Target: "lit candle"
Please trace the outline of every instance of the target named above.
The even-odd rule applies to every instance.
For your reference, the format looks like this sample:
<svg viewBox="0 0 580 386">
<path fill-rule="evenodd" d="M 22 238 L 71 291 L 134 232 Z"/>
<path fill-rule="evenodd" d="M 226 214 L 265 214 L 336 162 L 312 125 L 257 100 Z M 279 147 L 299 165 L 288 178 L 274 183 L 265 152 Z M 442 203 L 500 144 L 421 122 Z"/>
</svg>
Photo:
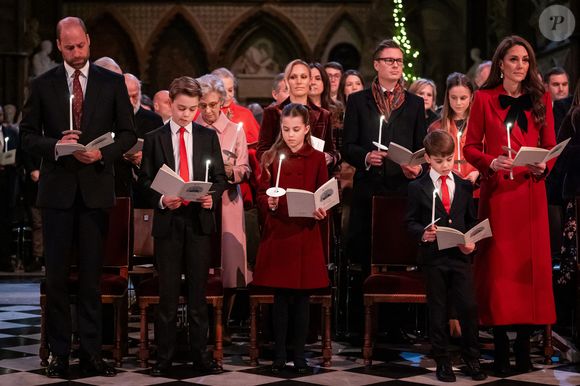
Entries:
<svg viewBox="0 0 580 386">
<path fill-rule="evenodd" d="M 69 98 L 69 111 L 70 115 L 69 126 L 69 130 L 72 131 L 73 129 L 73 102 L 74 96 L 72 93 Z"/>
<path fill-rule="evenodd" d="M 211 162 L 212 161 L 208 159 L 207 161 L 206 159 L 206 167 L 205 176 L 205 180 L 206 184 L 208 182 L 209 166 Z"/>
<path fill-rule="evenodd" d="M 8 152 L 8 142 L 10 138 L 9 137 L 5 137 L 4 140 L 4 152 Z"/>
<path fill-rule="evenodd" d="M 237 127 L 235 136 L 233 141 L 231 145 L 230 152 L 230 153 L 234 153 L 234 149 L 236 144 L 239 132 L 243 126 L 243 124 L 244 123 L 240 122 Z"/>
<path fill-rule="evenodd" d="M 435 208 L 436 202 L 435 202 L 437 194 L 438 194 L 438 190 L 436 187 L 433 192 L 432 201 L 432 211 L 431 222 L 431 226 L 434 224 L 435 220 Z"/>
<path fill-rule="evenodd" d="M 457 146 L 458 164 L 458 171 L 461 172 L 461 140 L 462 132 L 458 130 L 457 133 Z"/>
<path fill-rule="evenodd" d="M 279 181 L 280 177 L 281 169 L 282 162 L 285 157 L 285 155 L 284 154 L 280 154 L 279 159 L 278 171 L 277 174 L 275 188 L 277 192 L 279 185 Z"/>
<path fill-rule="evenodd" d="M 512 123 L 507 123 L 506 126 L 507 135 L 507 139 L 508 155 L 509 159 L 512 159 L 511 146 L 511 137 L 510 139 L 511 133 L 510 135 Z M 513 180 L 513 170 L 510 170 L 510 179 Z"/>
<path fill-rule="evenodd" d="M 382 144 L 381 140 L 382 138 L 382 127 L 384 120 L 384 115 L 381 115 L 380 118 L 379 129 L 379 133 L 377 142 L 378 144 Z M 379 151 L 381 150 L 380 146 L 377 146 L 377 150 Z"/>
</svg>

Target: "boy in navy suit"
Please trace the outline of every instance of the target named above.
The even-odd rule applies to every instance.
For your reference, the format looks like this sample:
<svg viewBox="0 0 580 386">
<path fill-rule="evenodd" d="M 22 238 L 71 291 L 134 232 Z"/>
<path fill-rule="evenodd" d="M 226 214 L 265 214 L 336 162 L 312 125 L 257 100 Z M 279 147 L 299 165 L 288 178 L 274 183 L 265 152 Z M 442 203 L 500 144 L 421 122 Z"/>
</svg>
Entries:
<svg viewBox="0 0 580 386">
<path fill-rule="evenodd" d="M 475 380 L 482 380 L 487 377 L 480 367 L 479 361 L 477 307 L 474 296 L 472 280 L 470 254 L 475 250 L 475 244 L 471 243 L 444 250 L 438 250 L 436 239 L 436 225 L 431 224 L 433 190 L 438 188 L 438 194 L 435 200 L 435 219 L 439 218 L 438 224 L 465 232 L 475 225 L 477 220 L 472 194 L 472 184 L 452 173 L 453 167 L 455 146 L 453 137 L 445 131 L 434 131 L 426 136 L 423 142 L 426 152 L 425 158 L 431 167 L 430 171 L 417 180 L 410 183 L 408 189 L 408 198 L 407 225 L 410 232 L 420 242 L 419 262 L 425 274 L 427 298 L 430 324 L 430 337 L 433 355 L 437 363 L 436 377 L 442 382 L 452 382 L 456 380 L 448 353 L 449 340 L 448 317 L 448 293 L 453 299 L 453 303 L 457 311 L 462 331 L 462 356 L 466 366 L 464 372 Z"/>
<path fill-rule="evenodd" d="M 211 233 L 216 232 L 216 221 L 214 217 L 214 209 L 220 206 L 220 198 L 227 185 L 220 145 L 216 132 L 192 122 L 201 96 L 201 89 L 198 81 L 185 76 L 176 79 L 171 83 L 170 93 L 172 116 L 170 121 L 163 126 L 145 135 L 139 182 L 150 195 L 151 203 L 155 209 L 152 233 L 155 241 L 154 247 L 159 277 L 159 287 L 160 301 L 158 309 L 158 345 L 157 362 L 151 371 L 151 376 L 166 376 L 171 367 L 176 345 L 176 320 L 182 273 L 186 274 L 190 348 L 194 369 L 206 373 L 219 373 L 222 369 L 209 358 L 206 348 L 208 329 L 208 319 L 205 293 L 211 258 Z M 203 181 L 206 171 L 206 162 L 211 159 L 208 178 L 212 183 L 210 191 L 200 202 L 187 202 L 180 198 L 162 195 L 149 188 L 159 169 L 166 164 L 186 181 Z"/>
</svg>

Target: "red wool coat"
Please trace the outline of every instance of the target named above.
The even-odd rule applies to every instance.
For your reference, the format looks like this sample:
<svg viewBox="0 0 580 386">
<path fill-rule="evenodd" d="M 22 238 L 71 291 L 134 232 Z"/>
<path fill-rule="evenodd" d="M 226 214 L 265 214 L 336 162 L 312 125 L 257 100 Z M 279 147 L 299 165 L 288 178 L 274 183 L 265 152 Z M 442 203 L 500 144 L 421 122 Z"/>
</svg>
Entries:
<svg viewBox="0 0 580 386">
<path fill-rule="evenodd" d="M 270 177 L 264 171 L 261 176 L 258 193 L 258 205 L 265 221 L 253 276 L 253 284 L 275 288 L 308 289 L 322 288 L 329 285 L 328 275 L 325 263 L 325 258 L 320 229 L 319 221 L 309 218 L 289 218 L 288 213 L 286 196 L 281 197 L 276 211 L 270 211 L 268 205 L 266 191 L 269 187 L 274 186 L 278 170 L 278 158 L 269 167 Z M 309 144 L 305 144 L 298 152 L 293 153 L 287 148 L 283 152 L 287 155 L 282 164 L 279 186 L 283 188 L 292 188 L 303 189 L 313 192 L 328 180 L 327 170 L 324 153 L 314 150 Z"/>
<path fill-rule="evenodd" d="M 464 150 L 466 160 L 477 168 L 482 175 L 479 208 L 479 220 L 489 218 L 494 237 L 480 241 L 474 267 L 475 283 L 480 323 L 489 326 L 517 324 L 550 324 L 555 322 L 555 311 L 552 284 L 552 273 L 545 185 L 543 179 L 534 177 L 525 166 L 513 168 L 513 180 L 509 180 L 509 173 L 501 172 L 493 173 L 489 167 L 493 159 L 506 152 L 500 147 L 507 145 L 507 133 L 503 122 L 509 109 L 503 110 L 500 106 L 498 96 L 506 93 L 501 84 L 497 89 L 476 91 L 468 123 L 469 127 Z M 511 147 L 517 151 L 522 146 L 538 146 L 549 149 L 555 145 L 554 124 L 550 97 L 547 92 L 542 99 L 546 108 L 546 125 L 541 129 L 535 124 L 531 110 L 525 112 L 528 123 L 528 132 L 523 133 L 516 121 L 511 132 Z M 547 164 L 550 168 L 553 161 Z"/>
</svg>

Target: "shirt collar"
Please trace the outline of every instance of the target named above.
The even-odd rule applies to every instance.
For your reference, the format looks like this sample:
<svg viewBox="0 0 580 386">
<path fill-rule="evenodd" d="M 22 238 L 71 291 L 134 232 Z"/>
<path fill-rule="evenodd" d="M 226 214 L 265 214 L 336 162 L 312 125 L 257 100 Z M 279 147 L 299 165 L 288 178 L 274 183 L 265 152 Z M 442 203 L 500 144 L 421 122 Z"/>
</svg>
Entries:
<svg viewBox="0 0 580 386">
<path fill-rule="evenodd" d="M 442 176 L 432 168 L 430 168 L 429 175 L 435 187 L 436 186 L 435 184 L 439 179 Z M 450 172 L 447 176 L 449 180 L 454 181 L 454 179 L 453 172 Z"/>
<path fill-rule="evenodd" d="M 64 65 L 67 76 L 69 78 L 73 77 L 74 73 L 77 70 L 72 67 L 66 62 L 64 62 Z M 84 66 L 80 69 L 81 73 L 84 77 L 88 79 L 89 65 L 89 61 L 87 61 Z"/>
<path fill-rule="evenodd" d="M 173 135 L 178 134 L 181 127 L 181 126 L 176 123 L 171 119 L 170 120 L 170 128 Z M 192 123 L 187 124 L 189 125 L 184 126 L 184 127 L 188 133 L 191 133 L 192 131 Z"/>
<path fill-rule="evenodd" d="M 213 128 L 220 133 L 221 133 L 227 128 L 228 124 L 233 123 L 227 117 L 225 113 L 221 112 L 220 113 L 218 117 L 218 118 L 214 123 L 210 125 L 206 122 L 203 119 L 202 114 L 199 115 L 197 120 L 195 121 L 198 123 L 206 127 L 210 127 Z"/>
</svg>

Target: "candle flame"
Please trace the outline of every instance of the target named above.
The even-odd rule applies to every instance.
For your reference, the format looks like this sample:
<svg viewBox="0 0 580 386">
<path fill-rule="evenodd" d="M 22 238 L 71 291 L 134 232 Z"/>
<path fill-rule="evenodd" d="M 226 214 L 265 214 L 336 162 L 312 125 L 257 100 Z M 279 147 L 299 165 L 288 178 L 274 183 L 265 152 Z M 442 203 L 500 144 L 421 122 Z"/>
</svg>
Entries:
<svg viewBox="0 0 580 386">
<path fill-rule="evenodd" d="M 71 102 L 74 98 L 74 94 L 71 94 L 70 97 Z"/>
<path fill-rule="evenodd" d="M 209 165 L 211 162 L 211 160 L 209 159 L 207 160 L 206 161 L 206 165 Z"/>
<path fill-rule="evenodd" d="M 279 157 L 281 160 L 285 159 L 285 155 L 284 154 L 280 154 L 280 157 Z"/>
<path fill-rule="evenodd" d="M 384 115 L 381 115 L 380 118 L 380 123 L 382 123 L 385 119 Z"/>
<path fill-rule="evenodd" d="M 507 129 L 510 130 L 512 125 L 511 121 L 510 123 L 509 121 L 506 125 Z"/>
</svg>

